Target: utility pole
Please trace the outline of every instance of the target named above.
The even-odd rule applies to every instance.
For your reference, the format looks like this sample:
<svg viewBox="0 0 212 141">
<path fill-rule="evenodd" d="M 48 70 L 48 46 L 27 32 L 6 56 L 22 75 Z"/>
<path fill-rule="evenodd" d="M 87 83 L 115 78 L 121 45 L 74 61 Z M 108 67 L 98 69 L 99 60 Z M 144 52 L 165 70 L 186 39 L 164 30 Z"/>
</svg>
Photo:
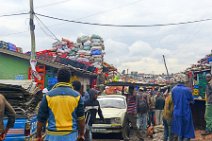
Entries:
<svg viewBox="0 0 212 141">
<path fill-rule="evenodd" d="M 168 69 L 166 63 L 165 56 L 163 55 L 164 64 L 165 66 L 168 78 L 169 78 L 169 74 Z"/>
<path fill-rule="evenodd" d="M 36 58 L 35 43 L 35 36 L 34 32 L 35 28 L 34 21 L 34 9 L 33 0 L 30 0 L 30 19 L 29 23 L 30 27 L 31 41 L 31 59 L 30 57 L 31 72 L 32 79 L 34 82 L 34 78 L 37 77 L 39 79 L 41 79 L 39 74 L 36 71 L 36 66 L 37 62 Z"/>
</svg>

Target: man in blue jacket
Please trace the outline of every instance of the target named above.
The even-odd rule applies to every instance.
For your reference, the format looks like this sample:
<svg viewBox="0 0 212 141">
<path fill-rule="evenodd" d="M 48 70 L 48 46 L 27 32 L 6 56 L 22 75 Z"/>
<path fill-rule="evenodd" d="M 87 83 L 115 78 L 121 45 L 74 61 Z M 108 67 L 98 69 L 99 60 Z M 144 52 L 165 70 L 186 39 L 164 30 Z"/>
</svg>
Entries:
<svg viewBox="0 0 212 141">
<path fill-rule="evenodd" d="M 184 74 L 178 74 L 177 80 L 178 78 L 178 83 L 172 90 L 172 98 L 174 106 L 172 124 L 172 133 L 178 136 L 178 141 L 188 141 L 192 138 L 195 138 L 194 128 L 193 124 L 192 115 L 190 104 L 194 102 L 191 89 L 185 86 L 185 83 L 188 82 L 187 76 Z"/>
<path fill-rule="evenodd" d="M 71 74 L 69 69 L 67 68 L 60 68 L 57 75 L 58 82 L 53 88 L 53 89 L 46 94 L 43 98 L 40 107 L 38 115 L 37 132 L 37 136 L 39 140 L 43 140 L 41 138 L 41 133 L 43 125 L 47 122 L 48 123 L 46 136 L 45 141 L 76 141 L 78 137 L 79 140 L 84 140 L 84 128 L 85 124 L 84 111 L 84 105 L 82 100 L 80 94 L 72 89 L 72 85 L 68 82 L 70 82 Z"/>
</svg>

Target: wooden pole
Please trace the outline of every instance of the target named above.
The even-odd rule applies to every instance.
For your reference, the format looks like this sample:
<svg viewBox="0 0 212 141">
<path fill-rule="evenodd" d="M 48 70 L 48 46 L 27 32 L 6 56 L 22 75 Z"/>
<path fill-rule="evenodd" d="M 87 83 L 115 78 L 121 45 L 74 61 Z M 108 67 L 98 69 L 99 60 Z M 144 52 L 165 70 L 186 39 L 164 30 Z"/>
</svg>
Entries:
<svg viewBox="0 0 212 141">
<path fill-rule="evenodd" d="M 167 75 L 169 78 L 169 74 L 168 69 L 166 63 L 165 56 L 163 55 L 164 64 L 166 69 Z"/>
<path fill-rule="evenodd" d="M 35 45 L 35 36 L 34 32 L 35 28 L 34 21 L 34 11 L 33 0 L 30 0 L 30 19 L 29 23 L 30 27 L 31 43 L 31 56 L 30 60 L 31 70 L 32 70 L 31 73 L 32 79 L 34 82 L 34 78 L 36 70 L 36 66 L 37 62 L 36 58 Z"/>
<path fill-rule="evenodd" d="M 34 21 L 34 11 L 33 4 L 33 0 L 30 0 L 30 23 L 29 21 L 30 27 L 31 41 L 31 58 L 32 60 L 36 60 L 36 59 L 35 56 L 36 58 L 35 51 L 35 36 L 34 32 L 35 28 Z"/>
</svg>

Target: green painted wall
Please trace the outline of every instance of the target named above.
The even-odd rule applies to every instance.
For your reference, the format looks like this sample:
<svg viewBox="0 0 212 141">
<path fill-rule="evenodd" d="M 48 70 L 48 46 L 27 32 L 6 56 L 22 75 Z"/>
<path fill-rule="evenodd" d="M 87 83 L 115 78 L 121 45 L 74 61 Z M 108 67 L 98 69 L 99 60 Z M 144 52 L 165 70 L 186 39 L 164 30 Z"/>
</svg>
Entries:
<svg viewBox="0 0 212 141">
<path fill-rule="evenodd" d="M 0 53 L 0 79 L 13 79 L 11 80 L 20 79 L 18 78 L 19 74 L 23 79 L 28 79 L 28 69 L 30 65 L 28 60 L 27 62 L 27 60 L 12 56 Z"/>
</svg>

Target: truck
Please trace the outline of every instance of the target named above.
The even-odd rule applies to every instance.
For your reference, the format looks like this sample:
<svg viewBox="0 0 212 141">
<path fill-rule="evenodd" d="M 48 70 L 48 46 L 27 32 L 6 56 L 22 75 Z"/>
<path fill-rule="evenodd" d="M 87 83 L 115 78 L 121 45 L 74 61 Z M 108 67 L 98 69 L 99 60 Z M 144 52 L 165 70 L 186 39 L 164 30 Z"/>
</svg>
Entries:
<svg viewBox="0 0 212 141">
<path fill-rule="evenodd" d="M 32 138 L 35 138 L 37 126 L 37 117 L 36 108 L 38 104 L 41 99 L 37 98 L 37 96 L 35 96 L 36 91 L 36 87 L 34 86 L 29 82 L 28 83 L 30 84 L 27 89 L 22 87 L 23 86 L 12 84 L 8 84 L 2 83 L 0 80 L 0 93 L 4 95 L 4 96 L 14 109 L 16 113 L 16 118 L 15 122 L 14 127 L 9 130 L 7 135 L 6 136 L 5 141 L 30 141 L 34 139 Z M 4 121 L 3 121 L 6 127 L 7 121 L 7 117 L 4 117 Z"/>
</svg>

